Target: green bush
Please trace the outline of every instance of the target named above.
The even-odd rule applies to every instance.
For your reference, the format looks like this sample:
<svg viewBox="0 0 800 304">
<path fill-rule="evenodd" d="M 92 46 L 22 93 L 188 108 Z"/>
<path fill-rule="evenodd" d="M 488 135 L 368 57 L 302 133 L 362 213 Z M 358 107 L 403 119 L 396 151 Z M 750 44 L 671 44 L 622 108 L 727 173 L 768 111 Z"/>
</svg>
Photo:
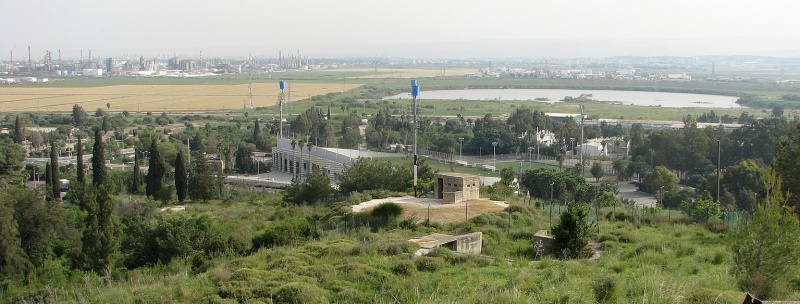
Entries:
<svg viewBox="0 0 800 304">
<path fill-rule="evenodd" d="M 392 272 L 398 275 L 409 276 L 411 276 L 415 274 L 417 270 L 414 262 L 413 262 L 409 260 L 402 260 L 393 265 L 392 268 Z"/>
<path fill-rule="evenodd" d="M 566 211 L 561 214 L 559 221 L 552 229 L 554 240 L 554 250 L 560 257 L 568 259 L 573 258 L 583 257 L 587 255 L 586 248 L 590 231 L 590 227 L 588 221 L 589 208 L 584 204 L 580 203 L 570 203 Z"/>
<path fill-rule="evenodd" d="M 292 282 L 283 285 L 278 288 L 273 295 L 272 300 L 276 303 L 305 304 L 324 303 L 328 302 L 327 297 L 330 292 L 315 285 L 301 282 Z"/>
<path fill-rule="evenodd" d="M 373 209 L 370 214 L 375 220 L 375 226 L 381 228 L 390 228 L 395 226 L 397 220 L 403 212 L 403 207 L 398 204 L 390 202 L 380 204 Z"/>
<path fill-rule="evenodd" d="M 595 299 L 597 303 L 612 303 L 616 302 L 617 294 L 617 284 L 615 278 L 607 275 L 602 275 L 596 278 L 592 283 L 592 291 Z M 694 303 L 701 303 L 699 302 L 691 302 Z"/>
<path fill-rule="evenodd" d="M 414 264 L 419 271 L 435 272 L 443 268 L 445 264 L 441 258 L 437 258 L 424 256 L 423 257 L 419 257 L 414 260 Z"/>
<path fill-rule="evenodd" d="M 392 274 L 382 270 L 377 269 L 365 264 L 354 262 L 349 262 L 335 266 L 336 274 L 338 278 L 369 288 L 377 289 L 388 284 L 394 280 L 394 276 Z"/>
</svg>

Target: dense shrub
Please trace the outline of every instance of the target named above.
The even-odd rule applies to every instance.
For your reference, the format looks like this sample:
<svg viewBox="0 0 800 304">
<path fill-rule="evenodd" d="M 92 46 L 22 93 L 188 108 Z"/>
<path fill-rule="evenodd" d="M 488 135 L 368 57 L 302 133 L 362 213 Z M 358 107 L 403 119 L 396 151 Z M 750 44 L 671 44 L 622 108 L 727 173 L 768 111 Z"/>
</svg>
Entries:
<svg viewBox="0 0 800 304">
<path fill-rule="evenodd" d="M 617 296 L 617 286 L 616 279 L 608 275 L 602 275 L 594 279 L 592 283 L 592 289 L 594 297 L 597 303 L 615 303 Z M 698 302 L 691 302 L 694 303 L 700 303 Z"/>
<path fill-rule="evenodd" d="M 436 272 L 444 267 L 444 262 L 441 258 L 437 258 L 424 256 L 423 257 L 419 257 L 414 260 L 414 263 L 418 271 Z"/>
<path fill-rule="evenodd" d="M 415 274 L 417 270 L 416 267 L 415 263 L 409 260 L 400 260 L 395 264 L 391 267 L 392 272 L 398 275 L 409 276 Z"/>
<path fill-rule="evenodd" d="M 570 203 L 566 211 L 561 214 L 559 221 L 552 229 L 554 238 L 554 251 L 563 258 L 574 258 L 581 257 L 586 255 L 586 248 L 590 231 L 590 227 L 588 221 L 588 215 L 589 209 L 585 204 L 577 203 Z"/>
<path fill-rule="evenodd" d="M 262 247 L 280 246 L 298 243 L 307 240 L 316 236 L 316 233 L 309 222 L 304 218 L 300 218 L 298 219 L 286 219 L 282 221 L 276 226 L 266 230 L 260 235 L 253 239 L 253 249 L 258 249 Z"/>
<path fill-rule="evenodd" d="M 281 286 L 275 291 L 272 298 L 275 303 L 306 304 L 323 303 L 327 303 L 327 297 L 330 292 L 315 285 L 301 282 L 292 282 Z"/>
</svg>

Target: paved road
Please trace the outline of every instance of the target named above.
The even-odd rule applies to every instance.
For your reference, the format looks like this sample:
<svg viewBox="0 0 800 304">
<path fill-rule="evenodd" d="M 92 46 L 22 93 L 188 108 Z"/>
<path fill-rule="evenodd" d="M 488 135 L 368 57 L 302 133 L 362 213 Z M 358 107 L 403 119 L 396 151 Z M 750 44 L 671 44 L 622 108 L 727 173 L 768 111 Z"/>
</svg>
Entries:
<svg viewBox="0 0 800 304">
<path fill-rule="evenodd" d="M 637 190 L 636 186 L 630 183 L 619 183 L 619 193 L 618 195 L 620 199 L 629 199 L 634 200 L 634 205 L 637 207 L 655 207 L 657 204 L 657 200 L 653 195 L 643 192 Z"/>
<path fill-rule="evenodd" d="M 243 182 L 250 185 L 259 185 L 267 187 L 273 187 L 282 188 L 287 186 L 291 184 L 292 178 L 292 174 L 288 173 L 278 172 L 271 172 L 269 173 L 265 173 L 258 175 L 232 175 L 226 176 L 225 181 L 228 183 Z"/>
</svg>

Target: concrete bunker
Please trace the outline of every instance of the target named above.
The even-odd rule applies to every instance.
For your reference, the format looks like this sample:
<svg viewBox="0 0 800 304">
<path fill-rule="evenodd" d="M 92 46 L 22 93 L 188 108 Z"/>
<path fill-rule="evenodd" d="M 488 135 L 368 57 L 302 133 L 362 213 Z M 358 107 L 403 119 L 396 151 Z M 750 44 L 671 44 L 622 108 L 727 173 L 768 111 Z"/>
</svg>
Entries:
<svg viewBox="0 0 800 304">
<path fill-rule="evenodd" d="M 454 204 L 475 199 L 479 199 L 480 195 L 480 178 L 475 175 L 460 173 L 447 172 L 445 173 L 435 173 L 434 194 L 435 199 L 442 199 L 444 204 Z"/>
<path fill-rule="evenodd" d="M 439 247 L 444 247 L 458 253 L 469 254 L 480 254 L 482 250 L 482 232 L 477 232 L 456 236 L 435 233 L 430 235 L 411 239 L 409 241 L 417 244 L 421 247 L 416 253 L 416 255 L 424 255 Z"/>
</svg>

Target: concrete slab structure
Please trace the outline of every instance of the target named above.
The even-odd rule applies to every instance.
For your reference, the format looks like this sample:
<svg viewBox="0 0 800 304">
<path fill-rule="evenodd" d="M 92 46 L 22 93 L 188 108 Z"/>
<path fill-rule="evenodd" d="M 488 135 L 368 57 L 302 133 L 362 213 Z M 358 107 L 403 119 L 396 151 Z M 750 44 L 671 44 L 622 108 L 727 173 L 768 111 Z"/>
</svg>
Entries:
<svg viewBox="0 0 800 304">
<path fill-rule="evenodd" d="M 554 238 L 548 234 L 546 230 L 540 230 L 535 234 L 533 238 L 534 248 L 539 247 L 542 251 L 542 253 L 552 253 L 554 246 Z"/>
<path fill-rule="evenodd" d="M 439 173 L 435 174 L 434 191 L 435 198 L 442 199 L 445 204 L 454 204 L 480 198 L 480 190 L 481 182 L 479 176 L 469 174 L 449 172 Z"/>
<path fill-rule="evenodd" d="M 424 255 L 436 248 L 440 247 L 444 247 L 458 253 L 471 254 L 480 254 L 482 250 L 482 231 L 473 233 L 456 236 L 435 233 L 427 236 L 417 238 L 413 238 L 408 241 L 418 244 L 420 248 L 416 253 L 416 255 Z"/>
</svg>

